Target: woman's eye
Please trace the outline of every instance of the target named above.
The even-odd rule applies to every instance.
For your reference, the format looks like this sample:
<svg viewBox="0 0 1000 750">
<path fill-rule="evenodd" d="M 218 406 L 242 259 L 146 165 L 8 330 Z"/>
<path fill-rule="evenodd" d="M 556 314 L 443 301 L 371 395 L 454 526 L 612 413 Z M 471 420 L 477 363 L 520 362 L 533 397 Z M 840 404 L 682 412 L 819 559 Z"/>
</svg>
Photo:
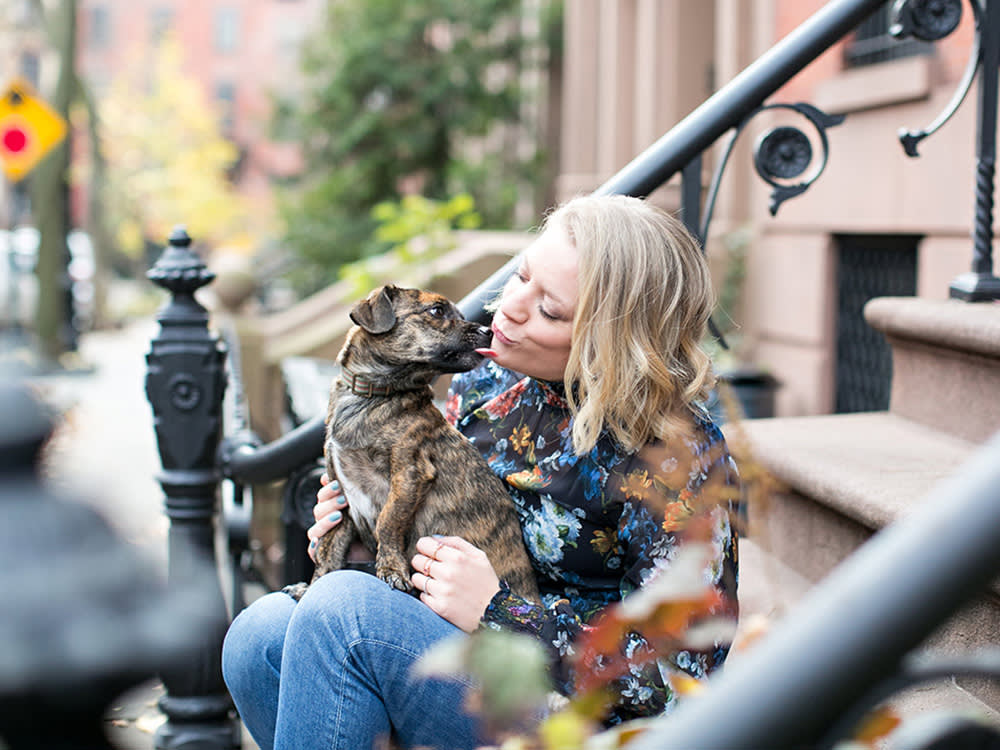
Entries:
<svg viewBox="0 0 1000 750">
<path fill-rule="evenodd" d="M 549 320 L 555 321 L 559 319 L 558 315 L 554 315 L 546 310 L 541 306 L 539 306 L 538 310 L 543 317 Z"/>
</svg>

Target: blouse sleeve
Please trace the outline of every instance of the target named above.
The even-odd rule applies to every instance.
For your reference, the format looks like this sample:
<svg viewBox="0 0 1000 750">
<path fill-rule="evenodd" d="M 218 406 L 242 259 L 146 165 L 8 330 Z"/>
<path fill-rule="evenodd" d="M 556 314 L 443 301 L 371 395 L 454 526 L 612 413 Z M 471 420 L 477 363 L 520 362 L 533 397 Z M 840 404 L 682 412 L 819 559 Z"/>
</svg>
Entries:
<svg viewBox="0 0 1000 750">
<path fill-rule="evenodd" d="M 709 560 L 703 572 L 705 583 L 719 593 L 717 614 L 735 617 L 737 572 L 736 537 L 732 521 L 738 490 L 738 473 L 717 427 L 708 422 L 698 424 L 699 438 L 650 444 L 609 473 L 605 489 L 607 499 L 621 509 L 610 551 L 620 559 L 619 595 L 624 598 L 650 581 L 660 570 L 669 568 L 690 519 L 700 516 L 708 527 Z M 675 698 L 668 684 L 669 674 L 680 673 L 696 679 L 704 678 L 725 660 L 730 645 L 719 641 L 708 649 L 655 654 L 643 634 L 631 631 L 620 646 L 625 666 L 609 683 L 614 699 L 607 721 L 613 724 L 634 717 L 656 715 L 671 707 Z M 539 638 L 549 652 L 553 678 L 559 691 L 570 695 L 582 669 L 602 669 L 601 665 L 575 665 L 574 642 L 588 626 L 564 599 L 546 608 L 515 596 L 503 586 L 483 614 L 483 626 L 526 632 Z"/>
</svg>

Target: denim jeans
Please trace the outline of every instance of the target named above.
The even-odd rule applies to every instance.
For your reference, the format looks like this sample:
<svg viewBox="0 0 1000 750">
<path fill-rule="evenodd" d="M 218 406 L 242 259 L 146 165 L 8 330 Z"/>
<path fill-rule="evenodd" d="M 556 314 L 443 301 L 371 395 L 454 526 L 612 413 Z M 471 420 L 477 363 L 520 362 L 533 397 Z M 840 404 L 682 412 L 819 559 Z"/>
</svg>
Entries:
<svg viewBox="0 0 1000 750">
<path fill-rule="evenodd" d="M 475 719 L 462 710 L 467 684 L 456 679 L 418 678 L 411 674 L 411 666 L 436 641 L 462 632 L 413 597 L 393 589 L 372 575 L 356 571 L 335 571 L 313 583 L 298 603 L 283 593 L 271 593 L 257 600 L 236 617 L 225 638 L 222 660 L 224 678 L 243 721 L 261 749 L 314 749 L 367 750 L 391 734 L 405 747 L 426 746 L 456 750 L 485 743 Z"/>
</svg>

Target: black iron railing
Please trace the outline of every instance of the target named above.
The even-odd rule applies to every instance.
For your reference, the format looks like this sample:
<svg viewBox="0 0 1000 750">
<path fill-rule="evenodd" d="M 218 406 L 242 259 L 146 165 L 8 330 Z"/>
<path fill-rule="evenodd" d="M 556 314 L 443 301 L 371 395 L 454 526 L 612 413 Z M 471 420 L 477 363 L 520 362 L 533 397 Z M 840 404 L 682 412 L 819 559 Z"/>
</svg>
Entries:
<svg viewBox="0 0 1000 750">
<path fill-rule="evenodd" d="M 784 624 L 782 633 L 722 677 L 703 698 L 686 703 L 669 721 L 669 728 L 648 735 L 641 747 L 717 748 L 819 746 L 857 706 L 858 692 L 875 691 L 885 676 L 906 670 L 906 654 L 994 576 L 1000 561 L 1000 517 L 994 512 L 1000 477 L 1000 444 L 994 440 L 980 459 L 935 494 L 947 493 L 949 511 L 943 519 L 940 506 L 868 544 L 847 567 L 817 588 L 807 607 Z M 324 424 L 318 417 L 265 446 L 241 423 L 221 442 L 214 416 L 221 410 L 222 388 L 216 365 L 227 347 L 207 334 L 204 311 L 191 304 L 205 267 L 177 250 L 185 241 L 173 242 L 151 273 L 175 296 L 160 319 L 164 329 L 150 353 L 151 400 L 156 411 L 171 532 L 188 536 L 209 558 L 212 503 L 220 481 L 231 483 L 238 513 L 239 554 L 246 552 L 246 503 L 237 502 L 251 485 L 300 475 L 322 455 Z M 841 122 L 806 104 L 765 104 L 793 76 L 890 0 L 831 0 L 802 26 L 780 42 L 598 189 L 598 194 L 626 194 L 644 197 L 680 173 L 683 219 L 702 241 L 708 234 L 714 200 L 728 157 L 721 158 L 706 197 L 701 182 L 702 154 L 728 133 L 731 145 L 758 112 L 782 108 L 805 118 L 824 144 L 820 168 L 801 180 L 813 158 L 808 139 L 796 128 L 781 126 L 761 138 L 754 165 L 772 188 L 772 210 L 809 187 L 826 161 L 825 130 Z M 964 80 L 944 113 L 924 130 L 899 135 L 907 154 L 948 120 L 979 74 L 975 244 L 972 270 L 952 283 L 951 295 L 972 301 L 1000 298 L 1000 283 L 993 274 L 992 231 L 998 63 L 1000 59 L 1000 0 L 967 0 L 978 32 Z M 198 748 L 231 747 L 231 734 L 217 673 L 220 638 L 206 644 L 198 665 L 202 682 L 183 685 L 176 701 L 170 681 L 165 706 L 174 726 L 198 733 Z M 961 14 L 962 0 L 896 0 L 892 4 L 893 34 L 932 41 L 952 33 Z M 484 308 L 513 271 L 513 261 L 481 284 L 459 304 L 467 318 L 485 320 Z M 906 571 L 889 586 L 872 583 L 871 570 Z M 176 467 L 175 450 L 191 451 L 195 437 L 200 448 L 187 467 Z M 168 732 L 159 748 L 179 746 Z"/>
</svg>

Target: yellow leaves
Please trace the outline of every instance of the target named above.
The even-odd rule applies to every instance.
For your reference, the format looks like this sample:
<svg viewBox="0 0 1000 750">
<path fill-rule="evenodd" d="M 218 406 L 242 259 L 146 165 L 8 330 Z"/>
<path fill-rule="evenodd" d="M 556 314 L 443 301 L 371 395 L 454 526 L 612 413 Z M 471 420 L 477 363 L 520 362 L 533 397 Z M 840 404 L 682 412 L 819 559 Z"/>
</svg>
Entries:
<svg viewBox="0 0 1000 750">
<path fill-rule="evenodd" d="M 704 691 L 704 686 L 702 682 L 688 675 L 676 673 L 669 676 L 669 682 L 672 692 L 679 697 L 684 697 L 696 695 Z"/>
<path fill-rule="evenodd" d="M 879 741 L 885 738 L 900 725 L 901 719 L 890 707 L 882 706 L 877 708 L 868 715 L 858 728 L 853 738 L 854 741 L 874 749 Z"/>
<path fill-rule="evenodd" d="M 585 741 L 594 731 L 594 722 L 573 711 L 562 711 L 549 716 L 539 727 L 538 732 L 542 747 L 546 750 L 576 750 L 584 745 Z"/>
<path fill-rule="evenodd" d="M 722 597 L 719 591 L 705 583 L 704 572 L 711 550 L 710 544 L 685 544 L 680 547 L 671 565 L 637 591 L 617 604 L 607 607 L 581 635 L 576 643 L 577 689 L 584 695 L 603 688 L 609 680 L 625 674 L 631 664 L 637 664 L 685 647 L 688 633 L 696 623 L 703 621 L 720 608 Z M 633 653 L 628 660 L 623 653 L 623 645 L 634 632 L 641 633 L 650 648 L 643 654 Z"/>
<path fill-rule="evenodd" d="M 198 82 L 184 73 L 180 46 L 168 38 L 155 50 L 151 67 L 136 53 L 136 64 L 113 80 L 108 94 L 99 101 L 101 141 L 108 163 L 109 200 L 105 201 L 112 214 L 112 224 L 120 228 L 117 239 L 123 250 L 138 254 L 146 239 L 161 243 L 175 224 L 184 223 L 192 236 L 211 245 L 229 244 L 231 236 L 255 230 L 258 237 L 270 229 L 269 219 L 259 209 L 253 212 L 232 185 L 227 174 L 239 158 L 238 148 L 222 136 L 218 116 Z"/>
</svg>

